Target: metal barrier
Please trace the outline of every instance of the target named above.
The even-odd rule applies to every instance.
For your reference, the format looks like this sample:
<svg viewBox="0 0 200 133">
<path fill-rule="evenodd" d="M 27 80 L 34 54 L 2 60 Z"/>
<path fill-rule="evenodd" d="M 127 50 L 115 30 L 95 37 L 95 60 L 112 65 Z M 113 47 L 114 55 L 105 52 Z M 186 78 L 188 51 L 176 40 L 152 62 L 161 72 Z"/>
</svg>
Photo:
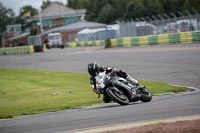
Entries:
<svg viewBox="0 0 200 133">
<path fill-rule="evenodd" d="M 125 22 L 118 22 L 119 26 L 119 37 L 134 37 L 141 36 L 152 35 L 167 34 L 185 32 L 192 31 L 196 31 L 200 30 L 200 18 L 198 14 L 194 15 L 183 16 L 179 17 L 173 16 L 175 17 L 171 18 L 167 15 L 165 13 L 164 16 L 163 16 L 159 15 L 158 17 L 153 16 L 150 18 L 151 17 L 141 18 L 136 18 L 135 22 L 134 20 L 133 20 Z M 166 17 L 165 18 L 164 17 L 165 15 Z"/>
<path fill-rule="evenodd" d="M 83 42 L 101 40 L 111 39 L 116 38 L 131 37 L 135 37 L 151 35 L 172 34 L 185 32 L 194 31 L 199 31 L 200 29 L 200 16 L 198 12 L 193 9 L 192 10 L 194 15 L 186 10 L 184 11 L 185 13 L 178 12 L 178 13 L 180 17 L 177 17 L 174 13 L 170 13 L 170 15 L 164 14 L 156 16 L 149 16 L 145 17 L 137 18 L 134 20 L 129 20 L 120 22 L 118 21 L 116 25 L 112 26 L 110 26 L 111 29 L 115 31 L 116 32 L 112 32 L 113 36 L 111 36 L 108 34 L 109 27 L 107 31 L 105 29 L 94 32 L 88 32 L 88 34 L 84 33 L 85 34 L 78 34 L 78 41 Z M 147 37 L 144 37 L 140 39 L 141 44 L 146 45 L 147 41 Z M 149 41 L 154 42 L 155 38 L 156 37 L 152 37 Z M 168 41 L 159 39 L 161 43 L 165 43 Z M 165 38 L 164 35 L 163 36 L 159 36 L 159 38 Z M 184 14 L 188 14 L 186 16 L 182 15 Z M 145 40 L 141 39 L 146 39 L 146 42 Z M 121 41 L 119 40 L 118 40 L 116 41 Z"/>
</svg>

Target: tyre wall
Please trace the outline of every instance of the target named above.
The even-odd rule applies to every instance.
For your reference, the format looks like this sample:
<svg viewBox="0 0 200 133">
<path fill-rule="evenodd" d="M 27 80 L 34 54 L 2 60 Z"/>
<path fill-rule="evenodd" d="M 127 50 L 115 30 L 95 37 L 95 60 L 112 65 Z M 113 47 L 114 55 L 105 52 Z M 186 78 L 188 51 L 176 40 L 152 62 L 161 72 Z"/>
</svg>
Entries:
<svg viewBox="0 0 200 133">
<path fill-rule="evenodd" d="M 20 54 L 30 54 L 34 53 L 34 47 L 32 46 L 20 46 L 18 47 L 14 47 L 4 48 L 0 48 L 0 55 L 5 55 Z"/>
<path fill-rule="evenodd" d="M 113 39 L 105 41 L 105 48 L 122 47 L 140 46 L 158 45 L 166 45 L 175 44 L 196 43 L 200 43 L 200 31 L 197 31 L 193 32 L 186 32 L 170 34 L 154 35 L 149 36 L 133 37 L 129 37 Z"/>
<path fill-rule="evenodd" d="M 105 41 L 103 40 L 97 40 L 99 41 L 94 41 L 80 42 L 76 42 L 68 43 L 68 45 L 66 46 L 71 47 L 77 47 L 90 46 L 104 46 L 105 45 Z"/>
</svg>

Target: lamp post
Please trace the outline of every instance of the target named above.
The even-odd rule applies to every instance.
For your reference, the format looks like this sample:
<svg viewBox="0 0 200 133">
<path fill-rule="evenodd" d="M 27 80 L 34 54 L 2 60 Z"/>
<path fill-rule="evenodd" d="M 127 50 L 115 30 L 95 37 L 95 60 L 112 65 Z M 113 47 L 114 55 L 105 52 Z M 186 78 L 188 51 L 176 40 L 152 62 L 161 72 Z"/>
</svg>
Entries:
<svg viewBox="0 0 200 133">
<path fill-rule="evenodd" d="M 184 28 L 184 16 L 180 11 L 177 12 L 180 16 L 181 14 L 183 26 Z M 181 27 L 182 29 L 182 24 Z"/>
<path fill-rule="evenodd" d="M 39 16 L 40 26 L 41 34 L 43 32 L 43 28 L 41 15 L 41 11 L 39 9 Z"/>
<path fill-rule="evenodd" d="M 143 20 L 145 25 L 144 29 L 145 28 L 144 36 L 145 35 L 147 34 L 146 29 L 146 20 L 142 17 L 141 16 L 141 20 Z"/>
<path fill-rule="evenodd" d="M 170 13 L 175 19 L 176 30 L 178 30 L 177 22 L 177 18 L 175 14 L 174 13 Z"/>
<path fill-rule="evenodd" d="M 197 15 L 197 26 L 199 31 L 199 14 L 193 7 L 192 11 L 196 13 L 195 14 Z"/>
<path fill-rule="evenodd" d="M 189 11 L 185 10 L 185 12 L 189 15 L 190 21 L 189 30 L 190 32 L 190 26 L 192 31 L 193 30 L 192 27 L 191 19 L 191 15 Z"/>
<path fill-rule="evenodd" d="M 157 29 L 157 35 L 158 33 L 158 29 L 159 31 L 158 24 L 158 19 L 154 16 L 152 14 L 152 18 L 156 20 L 156 23 L 157 27 L 156 25 Z"/>
<path fill-rule="evenodd" d="M 168 18 L 169 28 L 170 30 L 171 28 L 170 21 L 170 17 L 166 14 L 163 15 Z"/>
<path fill-rule="evenodd" d="M 141 23 L 139 19 L 137 17 L 136 20 L 140 25 L 139 28 L 139 36 L 141 36 L 141 29 L 140 31 L 141 27 Z M 137 25 L 136 28 L 137 30 Z"/>
<path fill-rule="evenodd" d="M 149 20 L 151 25 L 150 24 L 150 28 L 152 25 L 152 21 L 149 16 L 145 17 Z M 150 29 L 151 33 L 149 34 L 153 34 L 153 30 Z"/>
<path fill-rule="evenodd" d="M 163 33 L 164 31 L 164 18 L 160 15 L 157 16 L 162 19 L 163 29 Z"/>
</svg>

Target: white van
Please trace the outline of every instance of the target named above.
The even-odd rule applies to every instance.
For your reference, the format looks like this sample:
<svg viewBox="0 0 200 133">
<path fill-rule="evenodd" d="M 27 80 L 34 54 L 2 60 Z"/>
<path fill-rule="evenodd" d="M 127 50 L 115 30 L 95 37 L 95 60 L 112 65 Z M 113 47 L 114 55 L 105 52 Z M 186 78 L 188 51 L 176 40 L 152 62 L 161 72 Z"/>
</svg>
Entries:
<svg viewBox="0 0 200 133">
<path fill-rule="evenodd" d="M 48 33 L 47 40 L 48 38 L 48 43 L 46 44 L 47 46 L 47 48 L 57 47 L 64 48 L 64 46 L 62 42 L 62 37 L 61 33 L 50 33 L 49 35 Z"/>
</svg>

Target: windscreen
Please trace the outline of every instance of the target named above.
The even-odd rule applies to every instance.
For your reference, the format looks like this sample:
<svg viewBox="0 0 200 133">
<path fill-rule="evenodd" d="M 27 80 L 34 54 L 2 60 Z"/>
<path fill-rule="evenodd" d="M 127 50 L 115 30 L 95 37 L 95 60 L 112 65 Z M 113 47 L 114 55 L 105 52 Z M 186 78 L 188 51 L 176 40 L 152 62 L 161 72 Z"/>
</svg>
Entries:
<svg viewBox="0 0 200 133">
<path fill-rule="evenodd" d="M 61 36 L 59 35 L 52 35 L 47 37 L 49 38 L 47 39 L 52 40 L 61 40 Z"/>
</svg>

